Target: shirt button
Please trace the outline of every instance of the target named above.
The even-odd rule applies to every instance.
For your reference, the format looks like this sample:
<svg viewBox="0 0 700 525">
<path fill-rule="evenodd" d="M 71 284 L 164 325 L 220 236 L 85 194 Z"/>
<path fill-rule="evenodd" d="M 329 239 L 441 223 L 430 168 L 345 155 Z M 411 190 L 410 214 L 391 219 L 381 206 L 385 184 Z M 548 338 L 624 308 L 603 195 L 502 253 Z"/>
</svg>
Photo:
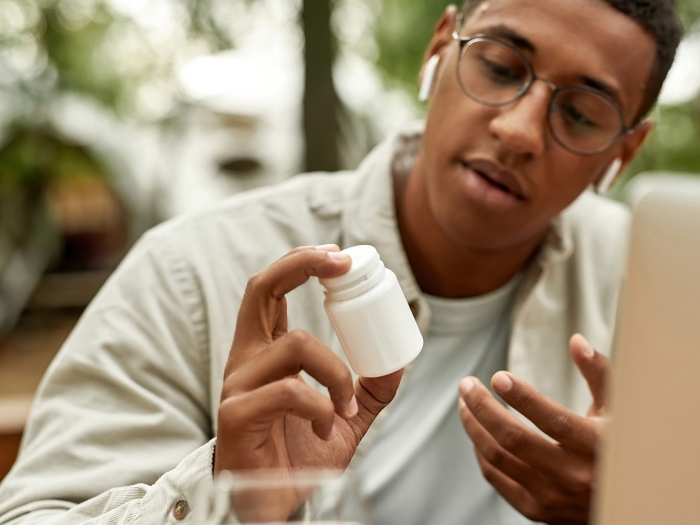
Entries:
<svg viewBox="0 0 700 525">
<path fill-rule="evenodd" d="M 176 520 L 183 520 L 188 514 L 190 509 L 188 503 L 184 500 L 180 500 L 176 502 L 174 508 L 173 513 Z"/>
</svg>

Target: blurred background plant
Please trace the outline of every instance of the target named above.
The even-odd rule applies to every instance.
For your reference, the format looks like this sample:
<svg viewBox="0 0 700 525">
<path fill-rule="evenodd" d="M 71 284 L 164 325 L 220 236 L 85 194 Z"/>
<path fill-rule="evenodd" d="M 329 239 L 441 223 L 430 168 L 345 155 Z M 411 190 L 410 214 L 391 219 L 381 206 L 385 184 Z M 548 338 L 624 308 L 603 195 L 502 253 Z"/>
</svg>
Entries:
<svg viewBox="0 0 700 525">
<path fill-rule="evenodd" d="M 174 215 L 205 208 L 233 193 L 280 181 L 302 171 L 353 168 L 385 134 L 423 116 L 425 107 L 416 103 L 417 79 L 425 48 L 448 0 L 0 0 L 0 479 L 4 471 L 2 452 L 3 422 L 12 421 L 2 400 L 19 394 L 18 430 L 41 373 L 85 307 L 132 243 L 146 229 Z M 677 0 L 687 34 L 654 115 L 659 124 L 639 158 L 625 174 L 624 181 L 642 170 L 700 171 L 700 0 Z M 620 197 L 625 183 L 617 183 L 610 195 Z"/>
<path fill-rule="evenodd" d="M 421 60 L 435 22 L 449 2 L 444 0 L 418 2 L 410 0 L 0 0 L 0 148 L 0 191 L 7 193 L 10 186 L 56 183 L 74 172 L 79 149 L 92 175 L 118 187 L 124 184 L 124 149 L 94 137 L 131 126 L 124 136 L 126 143 L 150 129 L 155 149 L 183 138 L 203 117 L 192 117 L 192 106 L 204 107 L 218 115 L 243 117 L 249 127 L 259 125 L 261 110 L 251 110 L 250 94 L 232 88 L 231 84 L 251 84 L 250 92 L 267 82 L 289 92 L 282 108 L 297 106 L 288 130 L 300 136 L 281 175 L 270 177 L 276 181 L 297 171 L 353 167 L 386 131 L 422 115 L 425 108 L 414 103 Z M 672 84 L 655 111 L 659 125 L 643 154 L 626 176 L 648 169 L 700 171 L 700 96 L 700 31 L 696 22 L 700 17 L 700 0 L 677 0 L 688 36 L 682 47 Z M 150 175 L 150 181 L 136 180 L 131 183 L 147 196 L 140 206 L 155 209 L 133 229 L 132 239 L 153 223 L 187 207 L 153 202 L 152 194 L 160 175 Z M 27 144 L 39 145 L 38 136 L 51 145 L 42 161 L 42 146 L 30 153 Z M 246 68 L 231 50 L 247 50 L 252 63 Z M 248 173 L 265 164 L 265 159 L 250 159 Z M 270 99 L 283 97 L 268 86 L 260 91 Z M 126 201 L 126 211 L 139 215 L 138 206 Z M 20 162 L 16 149 L 23 148 L 25 161 Z M 151 162 L 164 162 L 162 150 Z M 144 174 L 130 173 L 130 178 L 143 179 Z M 37 165 L 27 164 L 26 159 L 33 156 Z M 269 53 L 254 55 L 254 47 Z"/>
</svg>

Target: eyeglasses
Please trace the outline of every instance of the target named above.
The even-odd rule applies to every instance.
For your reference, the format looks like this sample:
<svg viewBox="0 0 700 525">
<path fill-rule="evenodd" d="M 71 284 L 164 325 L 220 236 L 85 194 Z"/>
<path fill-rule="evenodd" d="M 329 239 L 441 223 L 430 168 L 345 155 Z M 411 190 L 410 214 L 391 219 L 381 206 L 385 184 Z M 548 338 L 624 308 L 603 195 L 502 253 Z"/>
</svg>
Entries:
<svg viewBox="0 0 700 525">
<path fill-rule="evenodd" d="M 488 106 L 505 106 L 524 96 L 536 80 L 546 83 L 553 91 L 548 113 L 548 122 L 554 139 L 565 149 L 575 154 L 592 155 L 606 150 L 621 136 L 632 133 L 633 129 L 626 127 L 619 105 L 602 91 L 583 85 L 573 85 L 559 88 L 550 81 L 537 77 L 529 60 L 518 48 L 503 40 L 487 36 L 461 37 L 456 29 L 452 37 L 460 44 L 460 57 L 457 67 L 458 80 L 464 92 L 474 100 Z"/>
</svg>

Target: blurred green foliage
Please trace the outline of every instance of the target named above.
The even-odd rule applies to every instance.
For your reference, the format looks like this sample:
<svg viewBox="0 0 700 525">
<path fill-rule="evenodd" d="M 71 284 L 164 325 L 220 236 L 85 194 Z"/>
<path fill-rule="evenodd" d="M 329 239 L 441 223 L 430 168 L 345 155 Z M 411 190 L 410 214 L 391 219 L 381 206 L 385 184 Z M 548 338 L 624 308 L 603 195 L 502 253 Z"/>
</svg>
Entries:
<svg viewBox="0 0 700 525">
<path fill-rule="evenodd" d="M 116 106 L 125 81 L 120 75 L 111 74 L 107 71 L 95 71 L 94 52 L 112 24 L 119 23 L 100 6 L 97 7 L 94 16 L 87 20 L 84 26 L 70 29 L 61 23 L 58 8 L 50 6 L 42 9 L 42 15 L 45 20 L 45 28 L 41 37 L 41 44 L 47 51 L 49 62 L 58 72 L 56 89 L 85 93 L 111 108 Z"/>
<path fill-rule="evenodd" d="M 67 142 L 54 133 L 42 128 L 19 126 L 8 133 L 9 138 L 0 152 L 0 193 L 20 188 L 41 191 L 44 186 L 52 182 L 58 182 L 80 178 L 102 178 L 102 170 L 96 161 L 81 147 Z"/>
<path fill-rule="evenodd" d="M 696 21 L 700 19 L 700 1 L 696 0 L 676 0 L 678 11 L 683 25 L 686 29 L 690 29 Z"/>
<path fill-rule="evenodd" d="M 447 0 L 416 1 L 412 0 L 382 0 L 381 4 L 382 8 L 376 24 L 375 37 L 379 50 L 377 65 L 391 80 L 417 96 L 418 90 L 418 76 L 424 55 L 436 24 L 447 6 L 456 2 Z"/>
<path fill-rule="evenodd" d="M 124 119 L 155 120 L 167 115 L 169 109 L 177 105 L 173 73 L 176 60 L 184 55 L 207 54 L 232 45 L 225 33 L 215 22 L 214 0 L 161 0 L 144 2 L 111 0 L 1 0 L 0 5 L 0 137 L 2 141 L 0 152 L 0 192 L 16 189 L 23 184 L 30 186 L 61 179 L 70 174 L 101 176 L 105 171 L 87 150 L 71 143 L 57 132 L 51 121 L 52 106 L 62 95 L 76 95 L 87 98 Z M 160 113 L 153 115 L 152 107 L 160 107 Z"/>
<path fill-rule="evenodd" d="M 62 93 L 84 94 L 128 118 L 141 117 L 130 99 L 142 87 L 157 80 L 171 82 L 175 59 L 190 54 L 206 54 L 231 46 L 230 40 L 216 22 L 211 0 L 159 0 L 155 2 L 104 0 L 3 0 L 0 4 L 0 88 L 5 100 L 22 99 L 24 113 L 19 118 L 39 117 L 46 108 L 46 102 Z"/>
<path fill-rule="evenodd" d="M 47 120 L 52 101 L 66 93 L 87 96 L 126 119 L 156 121 L 167 116 L 179 104 L 173 74 L 177 61 L 232 46 L 230 27 L 231 6 L 253 4 L 256 0 L 1 0 L 0 5 L 0 128 L 7 148 L 21 128 L 26 127 L 27 136 L 40 130 L 46 137 L 54 132 Z M 377 18 L 370 24 L 375 47 L 366 57 L 376 63 L 388 84 L 405 90 L 415 97 L 420 66 L 434 27 L 449 0 L 352 0 L 369 6 L 366 12 Z M 657 108 L 654 114 L 658 125 L 645 149 L 626 176 L 645 170 L 658 169 L 700 172 L 700 98 L 683 105 Z M 678 0 L 679 12 L 685 27 L 691 29 L 700 19 L 700 0 Z M 9 167 L 16 155 L 5 151 L 0 158 L 0 179 L 17 180 L 18 166 Z M 335 0 L 336 7 L 351 1 Z"/>
</svg>

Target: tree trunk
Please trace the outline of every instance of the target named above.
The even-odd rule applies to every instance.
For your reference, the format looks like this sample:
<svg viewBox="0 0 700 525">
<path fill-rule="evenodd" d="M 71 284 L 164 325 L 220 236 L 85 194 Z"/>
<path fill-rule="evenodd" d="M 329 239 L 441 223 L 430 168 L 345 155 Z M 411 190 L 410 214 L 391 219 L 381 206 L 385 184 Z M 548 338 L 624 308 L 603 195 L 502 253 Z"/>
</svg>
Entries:
<svg viewBox="0 0 700 525">
<path fill-rule="evenodd" d="M 339 159 L 338 144 L 339 134 L 338 111 L 338 99 L 333 85 L 332 72 L 334 45 L 330 27 L 331 7 L 331 0 L 303 0 L 302 21 L 305 39 L 305 86 L 303 108 L 304 131 L 306 146 L 305 153 L 307 171 L 335 171 L 339 169 Z"/>
</svg>

